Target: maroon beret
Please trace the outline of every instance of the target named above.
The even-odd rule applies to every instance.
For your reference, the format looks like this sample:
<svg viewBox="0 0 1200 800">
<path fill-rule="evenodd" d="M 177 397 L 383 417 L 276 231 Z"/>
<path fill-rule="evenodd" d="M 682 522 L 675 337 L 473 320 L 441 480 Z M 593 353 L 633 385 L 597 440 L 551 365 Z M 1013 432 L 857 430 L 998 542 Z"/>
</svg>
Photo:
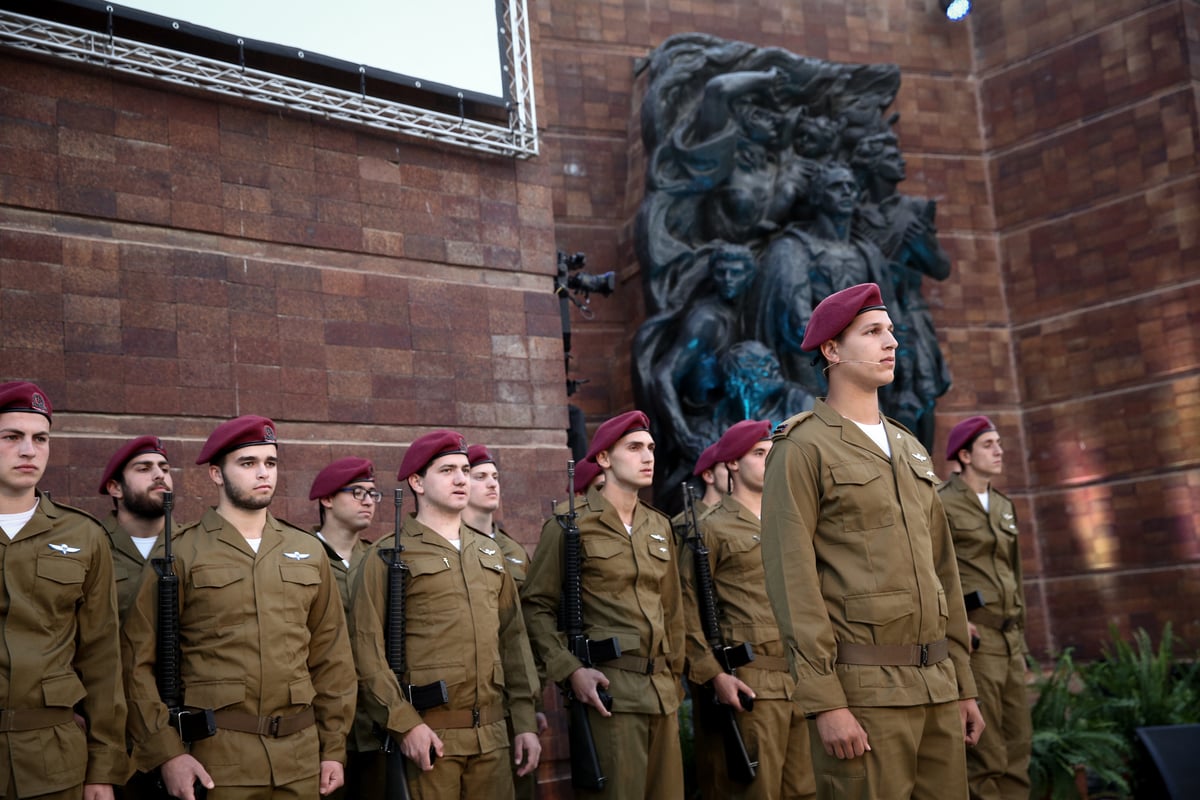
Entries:
<svg viewBox="0 0 1200 800">
<path fill-rule="evenodd" d="M 423 469 L 436 458 L 452 454 L 468 454 L 468 448 L 464 438 L 458 432 L 444 429 L 432 432 L 414 440 L 404 457 L 398 473 L 398 480 L 402 481 Z"/>
<path fill-rule="evenodd" d="M 467 451 L 468 460 L 471 467 L 473 468 L 482 464 L 489 463 L 496 464 L 496 460 L 485 445 L 471 445 Z"/>
<path fill-rule="evenodd" d="M 250 446 L 266 444 L 277 445 L 275 425 L 269 418 L 253 415 L 244 415 L 220 424 L 209 436 L 196 460 L 197 464 L 211 463 L 220 456 L 232 450 Z"/>
<path fill-rule="evenodd" d="M 346 457 L 332 462 L 320 471 L 315 478 L 310 489 L 309 500 L 316 500 L 333 494 L 353 483 L 371 481 L 375 480 L 373 464 L 370 460 L 357 457 Z"/>
<path fill-rule="evenodd" d="M 649 431 L 649 419 L 644 413 L 638 410 L 633 410 L 611 418 L 600 425 L 594 434 L 592 442 L 586 457 L 587 461 L 595 461 L 597 454 L 610 448 L 618 441 L 629 433 L 640 431 Z"/>
<path fill-rule="evenodd" d="M 584 494 L 594 479 L 602 473 L 602 470 L 596 462 L 586 460 L 575 463 L 574 484 L 573 489 L 576 494 Z"/>
<path fill-rule="evenodd" d="M 719 463 L 739 460 L 748 453 L 757 442 L 770 438 L 772 427 L 769 420 L 743 420 L 730 427 L 722 436 L 714 446 L 714 462 Z"/>
<path fill-rule="evenodd" d="M 49 400 L 39 387 L 32 383 L 23 381 L 15 381 L 0 384 L 0 413 L 15 412 L 24 412 L 37 413 L 45 416 L 48 420 L 52 420 L 52 408 Z"/>
<path fill-rule="evenodd" d="M 873 283 L 866 283 L 853 286 L 830 295 L 820 302 L 813 311 L 807 326 L 801 346 L 802 351 L 814 351 L 819 349 L 822 344 L 836 337 L 848 326 L 855 316 L 870 310 L 886 310 L 881 298 L 879 287 Z"/>
<path fill-rule="evenodd" d="M 717 461 L 716 456 L 717 442 L 714 442 L 702 451 L 696 462 L 693 472 L 693 476 L 701 476 L 704 471 L 711 469 L 716 465 Z"/>
<path fill-rule="evenodd" d="M 99 489 L 99 494 L 107 494 L 107 484 L 110 480 L 117 479 L 128 462 L 138 455 L 149 453 L 156 453 L 168 459 L 167 453 L 160 438 L 154 436 L 146 435 L 134 439 L 127 442 L 115 452 L 108 462 L 101 479 Z"/>
<path fill-rule="evenodd" d="M 983 433 L 996 430 L 995 426 L 987 416 L 974 416 L 960 422 L 951 429 L 948 437 L 946 453 L 947 460 L 954 460 L 961 449 L 969 448 L 976 438 Z"/>
</svg>

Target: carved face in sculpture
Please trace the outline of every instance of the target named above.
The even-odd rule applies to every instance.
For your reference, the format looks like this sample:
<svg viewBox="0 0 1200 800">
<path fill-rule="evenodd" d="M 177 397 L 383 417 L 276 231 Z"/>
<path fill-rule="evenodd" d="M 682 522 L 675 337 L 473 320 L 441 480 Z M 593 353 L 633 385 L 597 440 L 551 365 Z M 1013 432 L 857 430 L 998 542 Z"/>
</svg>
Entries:
<svg viewBox="0 0 1200 800">
<path fill-rule="evenodd" d="M 725 376 L 725 389 L 728 396 L 738 401 L 746 418 L 753 418 L 767 402 L 786 387 L 777 356 L 759 341 L 745 341 L 732 346 L 721 359 L 720 366 Z"/>
<path fill-rule="evenodd" d="M 898 141 L 896 135 L 889 132 L 865 137 L 856 145 L 852 160 L 855 166 L 865 171 L 870 172 L 889 182 L 898 183 L 906 178 L 906 163 L 898 146 Z"/>
<path fill-rule="evenodd" d="M 850 169 L 842 166 L 826 167 L 820 174 L 813 187 L 816 203 L 822 213 L 830 217 L 845 218 L 853 214 L 858 199 L 859 187 Z"/>
<path fill-rule="evenodd" d="M 753 280 L 757 271 L 757 267 L 752 251 L 745 247 L 730 245 L 726 245 L 716 250 L 711 257 L 710 265 L 711 275 L 718 295 L 728 302 L 742 295 Z"/>
</svg>

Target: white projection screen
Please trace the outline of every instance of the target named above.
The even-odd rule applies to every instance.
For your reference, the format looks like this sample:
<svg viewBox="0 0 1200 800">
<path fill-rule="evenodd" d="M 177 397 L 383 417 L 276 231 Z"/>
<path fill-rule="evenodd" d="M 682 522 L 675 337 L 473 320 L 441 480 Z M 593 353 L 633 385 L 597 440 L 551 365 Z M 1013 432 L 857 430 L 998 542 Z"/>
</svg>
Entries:
<svg viewBox="0 0 1200 800">
<path fill-rule="evenodd" d="M 286 106 L 313 113 L 523 157 L 538 153 L 526 0 L 123 0 L 0 0 L 0 45 L 11 45 Z"/>
</svg>

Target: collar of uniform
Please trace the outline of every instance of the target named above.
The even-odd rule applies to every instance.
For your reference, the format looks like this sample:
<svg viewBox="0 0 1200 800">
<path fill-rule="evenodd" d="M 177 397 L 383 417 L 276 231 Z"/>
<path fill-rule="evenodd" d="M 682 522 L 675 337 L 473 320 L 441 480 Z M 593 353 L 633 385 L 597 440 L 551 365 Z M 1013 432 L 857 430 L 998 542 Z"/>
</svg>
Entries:
<svg viewBox="0 0 1200 800">
<path fill-rule="evenodd" d="M 112 512 L 100 520 L 103 527 L 108 535 L 113 547 L 125 555 L 136 559 L 140 562 L 146 561 L 129 534 L 118 522 L 116 512 Z"/>
</svg>

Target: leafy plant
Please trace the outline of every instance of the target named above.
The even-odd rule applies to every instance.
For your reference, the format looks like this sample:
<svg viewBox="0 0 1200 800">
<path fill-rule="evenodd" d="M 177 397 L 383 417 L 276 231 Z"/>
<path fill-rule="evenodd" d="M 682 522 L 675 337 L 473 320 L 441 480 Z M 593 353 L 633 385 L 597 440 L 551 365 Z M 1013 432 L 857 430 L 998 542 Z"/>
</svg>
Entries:
<svg viewBox="0 0 1200 800">
<path fill-rule="evenodd" d="M 1129 788 L 1123 773 L 1129 750 L 1127 742 L 1093 702 L 1078 680 L 1079 673 L 1069 649 L 1057 657 L 1052 671 L 1038 681 L 1036 689 L 1038 697 L 1032 712 L 1033 729 L 1030 777 L 1033 787 L 1031 797 L 1053 800 L 1074 800 L 1079 797 L 1076 780 L 1078 769 L 1085 767 L 1104 782 L 1125 791 Z"/>
<path fill-rule="evenodd" d="M 1142 628 L 1133 633 L 1133 643 L 1121 639 L 1115 627 L 1110 628 L 1111 643 L 1104 647 L 1102 658 L 1085 668 L 1085 679 L 1092 704 L 1103 707 L 1106 717 L 1112 721 L 1114 728 L 1127 742 L 1131 753 L 1128 772 L 1132 775 L 1133 797 L 1141 797 L 1145 792 L 1138 777 L 1153 773 L 1143 749 L 1136 746 L 1136 729 L 1143 726 L 1200 723 L 1199 661 L 1188 663 L 1175 659 L 1177 644 L 1169 622 L 1164 627 L 1158 648 L 1154 648 L 1149 634 Z"/>
</svg>

